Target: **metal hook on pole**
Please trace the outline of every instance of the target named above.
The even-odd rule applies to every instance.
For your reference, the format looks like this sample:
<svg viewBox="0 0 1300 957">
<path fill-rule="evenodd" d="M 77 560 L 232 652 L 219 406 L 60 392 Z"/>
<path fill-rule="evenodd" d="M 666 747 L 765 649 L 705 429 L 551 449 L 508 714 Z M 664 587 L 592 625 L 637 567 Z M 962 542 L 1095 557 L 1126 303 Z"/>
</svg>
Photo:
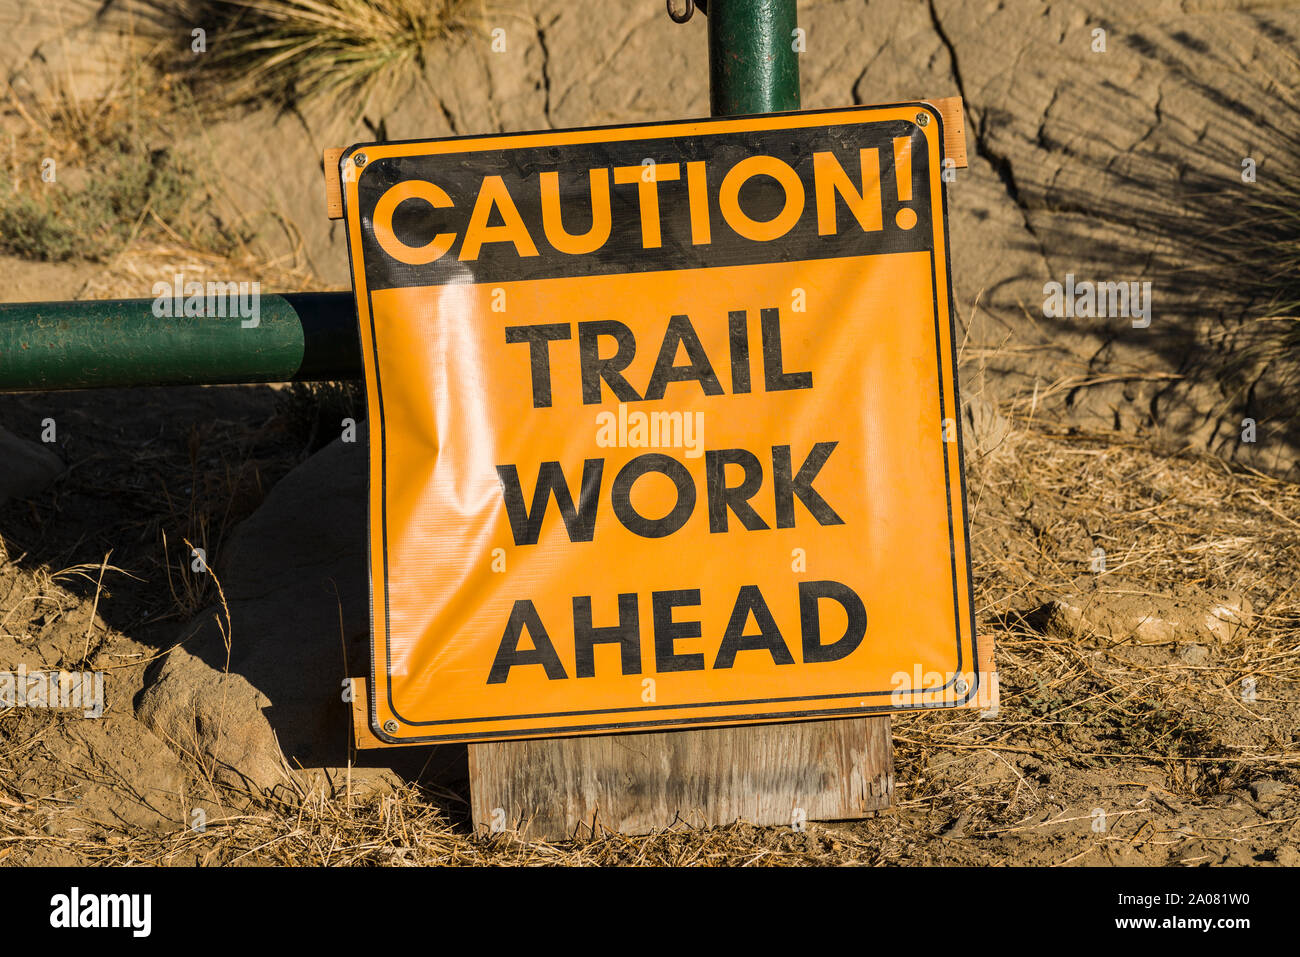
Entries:
<svg viewBox="0 0 1300 957">
<path fill-rule="evenodd" d="M 673 21 L 680 24 L 685 23 L 692 18 L 695 8 L 698 7 L 701 13 L 707 16 L 707 0 L 686 0 L 683 12 L 679 14 L 675 9 L 674 0 L 666 0 L 668 14 Z"/>
</svg>

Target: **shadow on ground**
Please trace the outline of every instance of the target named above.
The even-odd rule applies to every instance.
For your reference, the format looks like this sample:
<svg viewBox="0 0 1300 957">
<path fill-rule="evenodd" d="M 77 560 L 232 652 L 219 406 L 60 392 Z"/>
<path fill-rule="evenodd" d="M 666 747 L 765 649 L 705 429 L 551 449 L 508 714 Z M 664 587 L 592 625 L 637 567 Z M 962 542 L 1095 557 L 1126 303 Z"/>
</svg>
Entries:
<svg viewBox="0 0 1300 957">
<path fill-rule="evenodd" d="M 1031 227 L 1032 242 L 1049 260 L 1053 281 L 1129 282 L 1140 278 L 1151 282 L 1149 327 L 1135 327 L 1127 316 L 1033 316 L 1045 343 L 1091 333 L 1085 365 L 1067 385 L 1066 413 L 1106 421 L 1119 431 L 1156 430 L 1178 445 L 1189 444 L 1256 467 L 1283 472 L 1293 469 L 1300 453 L 1300 426 L 1292 399 L 1300 374 L 1300 324 L 1286 318 L 1300 313 L 1300 131 L 1296 124 L 1300 97 L 1265 64 L 1280 58 L 1294 75 L 1297 39 L 1265 14 L 1258 18 L 1258 59 L 1241 60 L 1186 33 L 1156 27 L 1121 39 L 1162 71 L 1160 93 L 1147 133 L 1125 149 L 1108 139 L 1129 134 L 1152 110 L 1138 95 L 1104 80 L 1088 88 L 1089 116 L 1117 117 L 1114 128 L 1083 121 L 1064 94 L 1041 119 L 1034 146 L 1049 163 L 1001 168 Z M 1243 419 L 1256 422 L 1255 441 L 1243 441 Z M 998 124 L 998 116 L 984 116 L 984 124 Z M 1023 304 L 1037 314 L 1040 303 Z"/>
<path fill-rule="evenodd" d="M 333 441 L 308 459 L 307 455 L 340 427 L 319 421 L 319 403 L 265 386 L 123 390 L 0 396 L 0 420 L 16 433 L 35 440 L 53 419 L 57 449 L 69 467 L 64 476 L 40 495 L 0 507 L 0 531 L 10 559 L 28 570 L 92 567 L 88 575 L 59 576 L 58 585 L 93 607 L 108 629 L 100 645 L 139 645 L 150 659 L 134 706 L 139 719 L 175 748 L 224 768 L 229 782 L 273 786 L 278 772 L 268 751 L 278 745 L 290 765 L 309 770 L 345 768 L 351 759 L 354 784 L 391 770 L 406 780 L 464 795 L 467 789 L 466 748 L 407 748 L 357 752 L 351 747 L 345 679 L 369 672 L 369 597 L 366 551 L 366 429 L 362 420 L 354 442 Z M 202 549 L 210 572 L 204 572 L 191 547 Z M 22 631 L 21 622 L 10 621 L 8 631 Z"/>
</svg>

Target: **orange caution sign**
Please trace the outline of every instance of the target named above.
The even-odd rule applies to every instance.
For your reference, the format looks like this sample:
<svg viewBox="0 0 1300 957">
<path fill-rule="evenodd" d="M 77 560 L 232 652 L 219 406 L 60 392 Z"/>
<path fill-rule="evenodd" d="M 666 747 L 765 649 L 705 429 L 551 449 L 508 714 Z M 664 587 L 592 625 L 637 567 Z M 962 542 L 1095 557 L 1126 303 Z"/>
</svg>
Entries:
<svg viewBox="0 0 1300 957">
<path fill-rule="evenodd" d="M 468 741 L 830 717 L 967 703 L 978 694 L 942 175 L 942 117 L 930 105 L 910 105 L 358 146 L 341 159 L 345 213 L 366 370 L 370 425 L 370 564 L 373 614 L 371 726 L 386 743 Z"/>
</svg>

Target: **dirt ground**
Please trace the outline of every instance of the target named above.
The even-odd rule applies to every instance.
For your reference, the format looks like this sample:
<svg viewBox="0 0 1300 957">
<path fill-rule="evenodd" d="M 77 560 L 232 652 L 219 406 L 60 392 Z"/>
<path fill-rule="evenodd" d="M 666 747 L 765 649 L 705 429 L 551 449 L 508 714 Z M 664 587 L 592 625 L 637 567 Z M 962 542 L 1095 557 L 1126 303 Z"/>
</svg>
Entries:
<svg viewBox="0 0 1300 957">
<path fill-rule="evenodd" d="M 0 397 L 0 416 L 14 428 L 52 415 L 62 425 L 69 472 L 45 493 L 0 509 L 4 548 L 0 581 L 0 653 L 40 666 L 106 670 L 110 692 L 104 719 L 30 709 L 0 714 L 0 853 L 8 863 L 339 863 L 952 864 L 1297 864 L 1299 855 L 1300 605 L 1294 574 L 1300 563 L 1300 488 L 1196 453 L 1149 448 L 1118 435 L 1068 434 L 1009 409 L 1012 428 L 997 448 L 968 462 L 979 622 L 996 641 L 1001 695 L 996 715 L 956 712 L 895 718 L 896 807 L 868 821 L 810 824 L 806 832 L 737 826 L 703 831 L 684 826 L 650 837 L 607 836 L 563 845 L 470 837 L 463 748 L 429 749 L 392 789 L 358 799 L 341 780 L 333 793 L 239 793 L 212 781 L 199 760 L 162 742 L 136 720 L 132 706 L 148 663 L 170 646 L 182 624 L 212 598 L 187 584 L 185 540 L 217 543 L 311 447 L 315 399 L 264 386 Z M 1231 608 L 1226 627 L 1205 626 L 1213 608 Z M 1098 542 L 1109 558 L 1104 574 L 1092 571 Z M 195 832 L 192 808 L 205 807 L 206 829 Z M 1146 627 L 1157 615 L 1172 631 Z"/>
</svg>

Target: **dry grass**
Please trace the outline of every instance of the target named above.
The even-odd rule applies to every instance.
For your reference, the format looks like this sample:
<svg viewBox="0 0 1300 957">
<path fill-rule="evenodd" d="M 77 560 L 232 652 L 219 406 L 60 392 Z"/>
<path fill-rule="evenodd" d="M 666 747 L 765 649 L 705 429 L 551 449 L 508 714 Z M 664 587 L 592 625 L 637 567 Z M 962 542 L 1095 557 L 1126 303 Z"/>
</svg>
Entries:
<svg viewBox="0 0 1300 957">
<path fill-rule="evenodd" d="M 539 865 L 594 866 L 808 865 L 842 862 L 843 854 L 852 853 L 859 864 L 881 863 L 881 847 L 842 827 L 811 824 L 805 833 L 777 832 L 740 823 L 727 827 L 702 830 L 681 826 L 652 836 L 631 838 L 615 834 L 568 844 L 522 841 L 509 834 L 481 840 L 467 838 L 423 791 L 410 786 L 356 800 L 325 797 L 322 793 L 299 795 L 209 817 L 202 832 L 183 827 L 164 834 L 115 833 L 110 839 L 50 838 L 40 827 L 50 811 L 43 803 L 0 798 L 0 855 L 5 842 L 55 843 L 90 865 L 170 865 L 405 866 L 456 865 L 535 866 Z"/>
<path fill-rule="evenodd" d="M 368 865 L 477 864 L 768 865 L 1068 861 L 1166 863 L 1283 853 L 1300 808 L 1241 810 L 1245 786 L 1264 777 L 1295 783 L 1300 728 L 1300 602 L 1294 573 L 1300 562 L 1300 487 L 1192 452 L 1166 452 L 1119 435 L 1066 433 L 1022 425 L 994 454 L 971 458 L 968 477 L 974 533 L 977 616 L 997 641 L 1002 697 L 998 714 L 984 718 L 963 710 L 896 717 L 896 809 L 859 823 L 814 824 L 804 833 L 738 825 L 704 831 L 683 826 L 643 838 L 612 835 L 561 844 L 520 840 L 511 835 L 476 840 L 466 832 L 464 794 L 412 783 L 368 797 L 349 792 L 346 773 L 331 791 L 290 784 L 272 793 L 236 793 L 216 785 L 191 758 L 192 788 L 214 807 L 201 834 L 180 823 L 162 831 L 103 826 L 59 834 L 53 846 L 78 860 L 95 863 Z M 1090 635 L 1064 636 L 1044 631 L 1037 610 L 1050 598 L 1097 584 L 1088 560 L 1096 542 L 1103 543 L 1111 560 L 1101 583 L 1137 582 L 1155 593 L 1186 585 L 1248 592 L 1257 612 L 1252 623 L 1190 666 L 1176 646 L 1154 646 Z M 0 776 L 0 849 L 51 840 L 42 824 L 55 805 L 35 794 L 6 790 Z M 25 760 L 27 741 L 1 733 L 0 769 Z M 1090 808 L 1110 808 L 1112 831 L 1101 837 L 1091 832 Z M 1244 700 L 1238 687 L 1245 676 L 1257 681 L 1257 699 Z"/>
<path fill-rule="evenodd" d="M 7 85 L 0 90 L 0 177 L 0 252 L 45 261 L 82 260 L 102 263 L 118 276 L 123 275 L 122 257 L 163 248 L 205 258 L 260 264 L 265 259 L 252 243 L 274 213 L 260 210 L 256 215 L 217 213 L 231 204 L 232 193 L 220 173 L 185 143 L 191 134 L 204 129 L 204 117 L 187 89 L 170 83 L 151 68 L 128 57 L 117 82 L 90 95 L 78 95 L 74 78 L 55 76 L 48 87 L 21 96 Z M 133 286 L 125 295 L 140 296 L 148 292 Z"/>
<path fill-rule="evenodd" d="M 426 46 L 470 25 L 471 0 L 194 0 L 173 13 L 177 22 L 206 27 L 209 38 L 208 54 L 188 57 L 186 72 L 207 92 L 236 103 L 274 102 L 294 105 L 310 99 L 366 101 L 373 93 L 402 86 L 422 67 Z"/>
<path fill-rule="evenodd" d="M 262 292 L 287 291 L 320 291 L 328 288 L 304 262 L 300 244 L 296 252 L 279 257 L 267 257 L 249 244 L 225 253 L 192 244 L 159 219 L 160 239 L 135 241 L 91 274 L 76 295 L 78 299 L 131 298 L 151 296 L 154 283 L 161 282 L 172 284 L 176 275 L 183 276 L 183 283 L 238 280 L 260 282 Z"/>
<path fill-rule="evenodd" d="M 187 165 L 170 146 L 162 145 L 166 137 L 154 123 L 161 122 L 160 114 L 148 115 L 130 98 L 113 93 L 89 102 L 76 102 L 63 95 L 50 105 L 24 104 L 15 96 L 9 96 L 10 116 L 22 119 L 21 131 L 12 133 L 0 147 L 0 251 L 33 259 L 56 261 L 74 259 L 107 261 L 142 233 L 154 233 L 149 216 L 177 220 L 188 203 Z"/>
<path fill-rule="evenodd" d="M 191 88 L 159 70 L 148 50 L 169 47 L 157 24 L 139 23 L 139 32 L 153 38 L 137 40 L 134 21 L 119 53 L 88 52 L 108 59 L 112 81 L 89 84 L 71 68 L 72 53 L 17 91 L 9 82 L 0 83 L 0 252 L 42 261 L 83 260 L 96 264 L 77 298 L 150 297 L 153 282 L 184 271 L 190 279 L 259 280 L 267 290 L 318 290 L 322 285 L 305 263 L 304 240 L 297 226 L 276 201 L 250 204 L 246 192 L 210 159 L 222 149 L 208 134 L 219 107 L 195 97 Z M 261 236 L 278 233 L 285 253 L 269 255 Z"/>
<path fill-rule="evenodd" d="M 977 617 L 996 638 L 1002 692 L 1001 711 L 995 719 L 976 721 L 957 711 L 898 718 L 899 779 L 919 782 L 910 801 L 953 804 L 952 781 L 924 774 L 937 753 L 981 750 L 1063 763 L 1075 772 L 1126 775 L 1139 768 L 1154 771 L 1163 789 L 1190 799 L 1208 798 L 1267 775 L 1293 776 L 1300 757 L 1294 750 L 1300 725 L 1300 596 L 1296 590 L 1300 553 L 1300 487 L 1196 453 L 1159 451 L 1126 436 L 1038 431 L 1019 432 L 1011 449 L 972 464 L 968 475 L 976 561 Z M 1041 606 L 1051 597 L 1129 582 L 1158 595 L 1182 586 L 1246 592 L 1257 610 L 1252 625 L 1211 648 L 1202 664 L 1189 666 L 1176 645 L 1138 645 L 1133 639 L 1044 633 Z M 1010 826 L 1005 807 L 984 806 L 989 827 Z M 1090 569 L 1091 550 L 1100 545 L 1108 554 L 1107 569 L 1099 576 Z M 1256 700 L 1244 700 L 1240 682 L 1248 677 L 1258 683 Z M 1017 780 L 1006 789 L 1023 798 L 1024 786 Z M 1184 646 L 1205 638 L 1187 634 Z"/>
</svg>

